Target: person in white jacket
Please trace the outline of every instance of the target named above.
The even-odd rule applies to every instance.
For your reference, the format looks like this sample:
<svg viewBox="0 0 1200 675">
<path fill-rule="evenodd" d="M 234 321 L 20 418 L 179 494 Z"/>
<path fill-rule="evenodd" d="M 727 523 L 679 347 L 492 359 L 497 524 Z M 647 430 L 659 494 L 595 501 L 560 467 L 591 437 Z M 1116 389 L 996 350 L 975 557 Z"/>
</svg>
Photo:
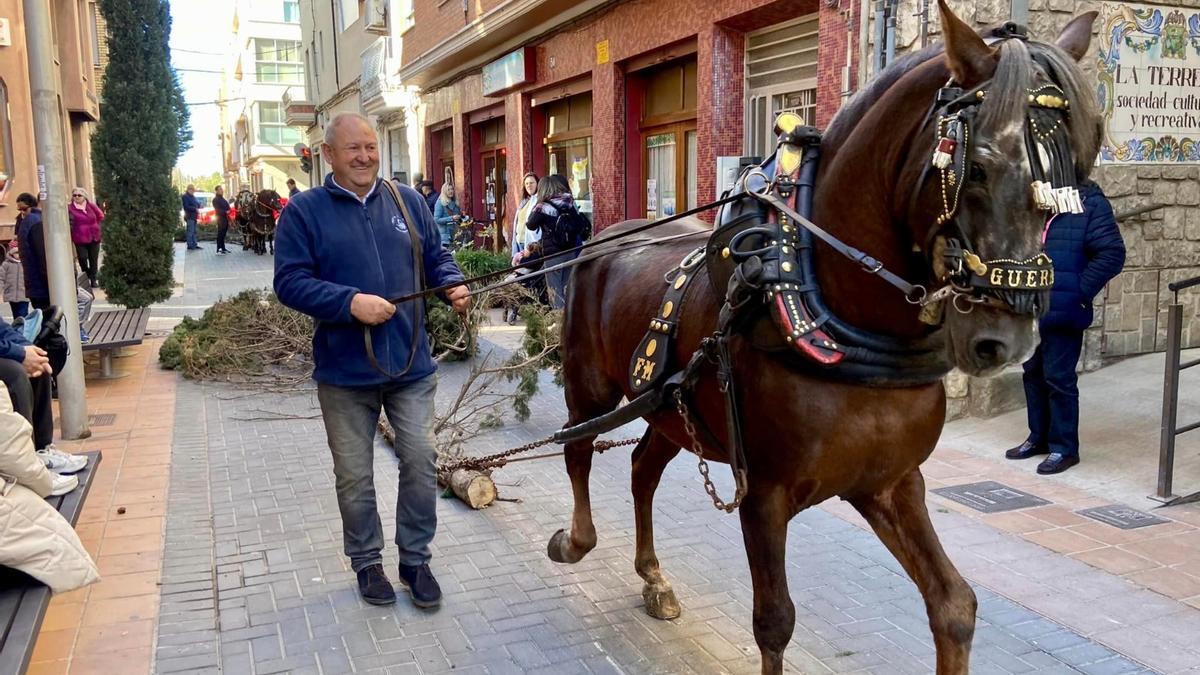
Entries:
<svg viewBox="0 0 1200 675">
<path fill-rule="evenodd" d="M 71 526 L 43 497 L 65 494 L 78 486 L 78 478 L 73 475 L 60 475 L 49 471 L 34 451 L 31 426 L 25 418 L 14 412 L 5 388 L 0 383 L 0 564 L 23 572 L 47 585 L 56 593 L 67 592 L 98 581 L 100 577 L 96 566 Z"/>
</svg>

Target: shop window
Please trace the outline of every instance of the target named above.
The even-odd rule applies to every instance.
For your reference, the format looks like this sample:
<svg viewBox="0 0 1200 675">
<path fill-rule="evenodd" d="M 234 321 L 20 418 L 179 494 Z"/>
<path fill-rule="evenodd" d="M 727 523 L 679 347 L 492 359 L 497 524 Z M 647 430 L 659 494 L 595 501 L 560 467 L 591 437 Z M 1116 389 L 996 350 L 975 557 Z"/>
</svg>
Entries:
<svg viewBox="0 0 1200 675">
<path fill-rule="evenodd" d="M 300 43 L 296 41 L 255 38 L 255 60 L 256 82 L 268 83 L 303 84 L 303 64 L 300 54 Z"/>
<path fill-rule="evenodd" d="M 697 61 L 693 56 L 662 65 L 638 74 L 643 84 L 642 112 L 641 119 L 643 184 L 640 196 L 645 207 L 646 217 L 653 219 L 671 216 L 696 206 L 698 193 L 697 179 L 698 139 L 696 130 L 697 80 Z"/>
<path fill-rule="evenodd" d="M 592 215 L 591 180 L 592 162 L 592 92 L 586 92 L 545 104 L 547 136 L 544 140 L 546 156 L 546 174 L 560 174 L 567 178 L 579 210 L 590 219 Z"/>
<path fill-rule="evenodd" d="M 256 104 L 257 109 L 258 139 L 259 144 L 286 146 L 293 146 L 301 140 L 300 131 L 285 124 L 282 103 L 262 101 Z"/>
<path fill-rule="evenodd" d="M 501 117 L 482 123 L 479 128 L 481 133 L 481 143 L 483 147 L 488 147 L 504 145 L 505 141 L 505 131 L 504 118 Z"/>
<path fill-rule="evenodd" d="M 644 75 L 646 82 L 643 115 L 644 122 L 652 124 L 658 119 L 691 113 L 695 117 L 697 94 L 697 63 L 695 57 L 661 66 Z"/>
</svg>

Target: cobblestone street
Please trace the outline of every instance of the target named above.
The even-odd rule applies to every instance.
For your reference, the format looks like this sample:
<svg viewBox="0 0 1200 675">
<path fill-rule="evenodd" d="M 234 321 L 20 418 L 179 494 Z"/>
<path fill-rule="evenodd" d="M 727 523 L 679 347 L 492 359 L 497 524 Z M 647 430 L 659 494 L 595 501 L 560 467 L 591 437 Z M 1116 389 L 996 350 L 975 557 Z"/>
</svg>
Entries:
<svg viewBox="0 0 1200 675">
<path fill-rule="evenodd" d="M 757 672 L 758 654 L 750 629 L 751 590 L 738 521 L 711 508 L 688 460 L 672 463 L 657 494 L 656 519 L 659 554 L 685 608 L 681 620 L 660 623 L 641 612 L 641 581 L 633 571 L 633 533 L 628 454 L 617 449 L 597 458 L 592 481 L 594 510 L 601 543 L 574 567 L 554 564 L 545 557 L 546 539 L 570 519 L 570 485 L 558 458 L 515 464 L 496 472 L 503 497 L 520 499 L 474 513 L 456 500 L 442 499 L 434 565 L 447 596 L 442 610 L 423 614 L 402 598 L 395 609 L 370 607 L 359 599 L 341 547 L 340 524 L 322 427 L 318 420 L 237 421 L 263 410 L 304 416 L 316 413 L 313 396 L 236 398 L 229 391 L 184 383 L 179 390 L 157 659 L 160 673 L 220 665 L 229 673 L 389 671 L 393 672 Z M 920 597 L 886 550 L 870 534 L 821 510 L 800 515 L 790 528 L 789 575 L 799 623 L 788 656 L 793 672 L 925 673 L 933 669 L 932 643 Z M 982 588 L 973 672 L 1138 672 L 1142 667 Z M 559 390 L 546 381 L 535 405 L 543 422 L 510 427 L 470 444 L 472 453 L 483 453 L 546 435 L 565 417 Z M 380 443 L 376 463 L 377 487 L 385 524 L 393 523 L 395 461 Z M 440 403 L 456 390 L 463 366 L 444 367 Z M 394 545 L 386 557 L 388 569 L 395 569 Z"/>
</svg>

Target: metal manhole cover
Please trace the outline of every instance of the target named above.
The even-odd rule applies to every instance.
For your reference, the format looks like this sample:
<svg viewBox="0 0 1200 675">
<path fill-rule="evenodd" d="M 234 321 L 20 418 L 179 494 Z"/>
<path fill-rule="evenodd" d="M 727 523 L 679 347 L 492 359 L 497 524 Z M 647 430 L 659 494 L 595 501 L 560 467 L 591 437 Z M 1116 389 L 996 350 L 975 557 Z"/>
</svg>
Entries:
<svg viewBox="0 0 1200 675">
<path fill-rule="evenodd" d="M 1166 523 L 1170 521 L 1124 505 L 1115 504 L 1081 510 L 1076 513 L 1121 529 L 1133 529 Z"/>
<path fill-rule="evenodd" d="M 937 494 L 985 513 L 994 513 L 1050 504 L 1051 502 L 1014 488 L 992 481 L 983 482 L 940 488 L 932 491 Z"/>
<path fill-rule="evenodd" d="M 89 426 L 109 426 L 115 424 L 116 414 L 96 414 L 89 416 Z"/>
</svg>

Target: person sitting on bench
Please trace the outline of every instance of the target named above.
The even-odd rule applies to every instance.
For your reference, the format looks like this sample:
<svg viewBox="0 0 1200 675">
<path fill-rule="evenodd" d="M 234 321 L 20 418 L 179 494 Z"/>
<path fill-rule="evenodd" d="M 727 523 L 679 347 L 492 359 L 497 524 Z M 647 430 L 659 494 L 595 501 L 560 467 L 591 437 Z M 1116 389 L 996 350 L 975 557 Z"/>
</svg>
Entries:
<svg viewBox="0 0 1200 675">
<path fill-rule="evenodd" d="M 62 474 L 76 473 L 87 465 L 87 457 L 64 453 L 53 445 L 54 428 L 51 384 L 52 370 L 46 351 L 30 343 L 22 333 L 0 318 L 0 379 L 6 386 L 14 409 L 32 425 L 34 446 L 38 456 L 51 471 Z"/>
</svg>

